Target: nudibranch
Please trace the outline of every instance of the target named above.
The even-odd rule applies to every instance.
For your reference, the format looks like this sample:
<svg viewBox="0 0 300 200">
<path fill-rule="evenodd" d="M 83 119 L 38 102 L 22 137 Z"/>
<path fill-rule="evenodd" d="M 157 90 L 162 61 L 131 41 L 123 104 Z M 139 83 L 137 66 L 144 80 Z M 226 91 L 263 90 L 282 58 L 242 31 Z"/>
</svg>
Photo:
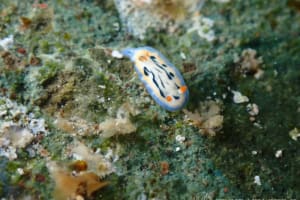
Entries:
<svg viewBox="0 0 300 200">
<path fill-rule="evenodd" d="M 187 87 L 182 76 L 176 67 L 170 62 L 157 50 L 153 48 L 149 47 L 140 47 L 138 48 L 126 48 L 121 52 L 124 56 L 129 58 L 134 63 L 134 67 L 140 79 L 144 84 L 148 92 L 152 97 L 160 106 L 169 111 L 175 111 L 179 110 L 188 102 L 189 92 Z"/>
</svg>

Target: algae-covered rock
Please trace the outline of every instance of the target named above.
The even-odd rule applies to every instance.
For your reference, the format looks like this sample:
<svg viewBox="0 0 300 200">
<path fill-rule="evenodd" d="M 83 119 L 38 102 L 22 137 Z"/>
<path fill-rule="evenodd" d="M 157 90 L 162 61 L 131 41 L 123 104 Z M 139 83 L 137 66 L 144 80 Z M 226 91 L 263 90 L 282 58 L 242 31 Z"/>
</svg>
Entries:
<svg viewBox="0 0 300 200">
<path fill-rule="evenodd" d="M 31 1 L 3 0 L 0 4 L 0 130 L 0 196 L 7 199 L 47 199 L 69 197 L 95 199 L 197 199 L 280 198 L 295 199 L 300 196 L 299 171 L 300 164 L 299 155 L 300 82 L 299 64 L 300 42 L 299 6 L 296 0 L 268 1 L 219 0 L 205 1 L 150 0 L 48 1 Z M 190 99 L 184 110 L 171 113 L 163 109 L 153 101 L 138 78 L 130 61 L 124 59 L 120 53 L 125 47 L 153 46 L 169 58 L 183 75 L 190 93 Z M 52 170 L 51 163 L 56 163 L 58 167 Z M 63 196 L 55 196 L 57 190 Z M 73 187 L 63 187 L 67 184 Z"/>
</svg>

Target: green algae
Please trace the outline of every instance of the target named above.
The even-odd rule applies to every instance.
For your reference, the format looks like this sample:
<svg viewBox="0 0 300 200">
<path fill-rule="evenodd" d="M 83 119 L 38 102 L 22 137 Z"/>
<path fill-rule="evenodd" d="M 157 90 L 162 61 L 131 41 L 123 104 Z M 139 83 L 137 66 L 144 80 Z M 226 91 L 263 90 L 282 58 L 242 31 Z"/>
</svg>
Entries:
<svg viewBox="0 0 300 200">
<path fill-rule="evenodd" d="M 212 145 L 210 149 L 212 157 L 218 152 L 218 157 L 215 157 L 217 165 L 226 169 L 224 172 L 245 191 L 252 191 L 251 195 L 244 194 L 245 197 L 270 198 L 274 197 L 289 198 L 296 198 L 299 194 L 298 188 L 300 183 L 292 177 L 295 175 L 294 167 L 299 165 L 296 158 L 299 153 L 299 144 L 293 142 L 287 137 L 287 133 L 295 126 L 299 126 L 299 111 L 297 113 L 299 92 L 299 74 L 297 69 L 300 61 L 295 54 L 295 49 L 299 48 L 293 45 L 298 43 L 296 38 L 291 39 L 288 35 L 293 34 L 299 34 L 299 32 L 293 28 L 299 24 L 289 21 L 285 21 L 286 24 L 277 25 L 276 29 L 272 31 L 257 29 L 252 31 L 266 32 L 262 37 L 252 37 L 250 31 L 248 39 L 241 43 L 241 48 L 255 48 L 259 54 L 263 56 L 263 60 L 265 73 L 262 80 L 257 81 L 251 78 L 238 78 L 230 75 L 230 71 L 226 72 L 231 79 L 231 87 L 233 86 L 247 95 L 251 100 L 259 105 L 260 113 L 257 120 L 261 124 L 261 128 L 253 126 L 249 120 L 246 111 L 239 105 L 227 104 L 224 111 L 225 121 L 222 135 Z M 261 190 L 251 184 L 255 175 L 261 175 L 263 182 Z M 279 149 L 285 149 L 286 153 L 283 158 L 275 159 L 275 152 Z M 287 9 L 280 12 L 278 7 L 270 9 L 278 14 L 288 13 L 292 14 L 292 11 Z M 222 160 L 229 160 L 229 163 L 241 163 L 233 167 Z M 254 150 L 258 150 L 260 155 L 256 156 L 250 154 Z M 284 31 L 281 26 L 290 27 Z M 268 87 L 273 88 L 268 92 Z M 259 6 L 268 6 L 259 4 Z M 253 163 L 259 163 L 253 166 Z M 284 20 L 288 18 L 283 17 Z"/>
<path fill-rule="evenodd" d="M 46 86 L 44 85 L 46 85 L 54 79 L 58 73 L 63 67 L 62 65 L 56 62 L 48 61 L 50 62 L 46 62 L 40 69 L 39 67 L 39 73 L 37 77 L 36 77 L 39 84 Z"/>
</svg>

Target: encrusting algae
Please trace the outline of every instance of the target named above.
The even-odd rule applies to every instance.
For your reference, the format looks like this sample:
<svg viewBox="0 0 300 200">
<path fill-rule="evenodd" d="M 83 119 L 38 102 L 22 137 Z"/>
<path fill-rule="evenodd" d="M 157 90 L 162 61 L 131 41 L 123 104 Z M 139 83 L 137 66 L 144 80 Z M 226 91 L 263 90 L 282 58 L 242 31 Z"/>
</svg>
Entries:
<svg viewBox="0 0 300 200">
<path fill-rule="evenodd" d="M 55 189 L 53 195 L 54 199 L 59 200 L 64 200 L 69 199 L 73 200 L 90 198 L 94 192 L 108 185 L 108 182 L 102 181 L 100 179 L 95 173 L 91 172 L 83 172 L 78 174 L 74 174 L 71 172 L 61 169 L 54 163 L 50 163 L 49 165 L 48 163 L 48 168 L 52 176 L 55 181 Z"/>
<path fill-rule="evenodd" d="M 109 118 L 99 124 L 99 129 L 101 132 L 101 137 L 108 138 L 117 135 L 121 135 L 133 133 L 136 131 L 137 127 L 132 123 L 130 119 L 130 115 L 135 116 L 139 111 L 135 109 L 132 105 L 125 103 L 118 110 L 116 116 L 116 118 Z"/>
<path fill-rule="evenodd" d="M 86 145 L 81 142 L 77 141 L 74 142 L 74 143 L 68 146 L 69 152 L 71 157 L 72 156 L 76 161 L 74 162 L 78 162 L 78 160 L 83 161 L 86 163 L 87 167 L 87 171 L 92 172 L 96 174 L 100 177 L 104 177 L 114 172 L 115 172 L 115 168 L 111 160 L 117 160 L 117 156 L 112 153 L 108 152 L 109 155 L 102 155 L 101 153 L 97 152 L 92 152 L 92 149 L 88 148 Z"/>
<path fill-rule="evenodd" d="M 266 2 L 260 0 L 246 1 L 218 0 L 206 1 L 205 7 L 201 8 L 205 0 L 115 0 L 87 1 L 33 1 L 2 0 L 0 6 L 0 170 L 0 196 L 4 199 L 141 199 L 188 199 L 281 198 L 294 199 L 300 196 L 298 176 L 299 162 L 299 77 L 299 10 L 295 6 L 297 0 L 270 1 Z M 190 100 L 183 112 L 170 113 L 155 104 L 137 79 L 131 64 L 122 58 L 121 49 L 140 46 L 151 46 L 158 49 L 179 68 L 190 92 Z"/>
<path fill-rule="evenodd" d="M 187 121 L 191 121 L 192 125 L 198 128 L 200 133 L 204 135 L 213 136 L 215 136 L 217 132 L 219 132 L 222 128 L 224 118 L 221 114 L 222 110 L 222 103 L 210 100 L 200 103 L 199 108 L 193 112 L 191 112 L 185 109 L 183 110 L 186 115 Z"/>
<path fill-rule="evenodd" d="M 252 49 L 247 49 L 243 50 L 241 55 L 240 57 L 236 56 L 235 55 L 234 62 L 236 63 L 235 72 L 243 76 L 249 75 L 253 75 L 256 79 L 260 79 L 262 76 L 264 72 L 261 68 L 262 68 L 263 59 L 260 57 L 257 58 L 257 54 L 256 50 Z"/>
</svg>

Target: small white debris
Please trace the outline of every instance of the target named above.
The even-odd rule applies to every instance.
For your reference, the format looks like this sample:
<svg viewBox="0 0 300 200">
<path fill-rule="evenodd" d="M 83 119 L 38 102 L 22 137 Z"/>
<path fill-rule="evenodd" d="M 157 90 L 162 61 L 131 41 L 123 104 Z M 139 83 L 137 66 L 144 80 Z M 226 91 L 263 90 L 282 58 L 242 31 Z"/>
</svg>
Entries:
<svg viewBox="0 0 300 200">
<path fill-rule="evenodd" d="M 229 0 L 213 0 L 214 2 L 221 3 L 227 3 L 231 1 Z"/>
<path fill-rule="evenodd" d="M 256 118 L 252 116 L 250 118 L 249 116 L 249 120 L 252 122 L 255 122 Z"/>
<path fill-rule="evenodd" d="M 153 2 L 153 0 L 142 0 L 140 1 L 148 4 L 154 3 Z"/>
<path fill-rule="evenodd" d="M 177 152 L 180 151 L 180 147 L 176 147 L 175 151 Z"/>
<path fill-rule="evenodd" d="M 264 71 L 260 69 L 258 69 L 256 73 L 254 75 L 255 78 L 258 79 L 262 78 L 262 77 L 264 73 Z"/>
<path fill-rule="evenodd" d="M 184 61 L 186 59 L 186 55 L 182 52 L 180 52 L 180 56 Z"/>
<path fill-rule="evenodd" d="M 0 117 L 2 117 L 6 115 L 7 114 L 7 110 L 4 110 L 0 109 Z"/>
<path fill-rule="evenodd" d="M 300 131 L 296 128 L 295 128 L 289 132 L 289 136 L 294 140 L 297 141 L 298 137 L 300 137 Z"/>
<path fill-rule="evenodd" d="M 24 170 L 21 168 L 17 168 L 17 172 L 19 175 L 23 175 L 24 174 Z"/>
<path fill-rule="evenodd" d="M 248 97 L 241 94 L 240 92 L 232 90 L 231 92 L 232 92 L 234 96 L 233 95 L 233 99 L 234 103 L 241 103 L 248 102 L 249 100 L 249 98 Z"/>
<path fill-rule="evenodd" d="M 13 35 L 9 35 L 8 37 L 4 38 L 1 40 L 0 41 L 0 47 L 1 45 L 3 49 L 7 51 L 7 50 L 13 46 L 13 41 L 14 43 L 13 39 Z"/>
<path fill-rule="evenodd" d="M 111 56 L 119 59 L 123 58 L 123 56 L 119 51 L 115 50 L 113 50 L 111 54 Z"/>
<path fill-rule="evenodd" d="M 254 122 L 253 125 L 257 128 L 262 129 L 263 127 L 260 123 L 256 122 Z"/>
<path fill-rule="evenodd" d="M 84 197 L 80 195 L 76 195 L 75 200 L 84 200 Z"/>
<path fill-rule="evenodd" d="M 98 85 L 99 88 L 104 89 L 107 87 L 104 85 Z"/>
<path fill-rule="evenodd" d="M 259 186 L 261 186 L 261 181 L 259 176 L 257 174 L 254 178 L 254 183 L 258 185 Z"/>
<path fill-rule="evenodd" d="M 83 156 L 79 154 L 75 153 L 73 153 L 72 156 L 74 160 L 84 160 Z"/>
<path fill-rule="evenodd" d="M 254 150 L 250 153 L 252 153 L 252 155 L 257 155 L 258 152 Z"/>
<path fill-rule="evenodd" d="M 181 135 L 177 135 L 175 138 L 177 142 L 182 143 L 184 142 L 186 138 L 185 137 Z"/>
<path fill-rule="evenodd" d="M 117 32 L 120 28 L 120 27 L 119 23 L 113 23 L 113 26 Z"/>
<path fill-rule="evenodd" d="M 113 151 L 113 150 L 109 148 L 107 151 L 107 152 L 104 156 L 104 158 L 108 160 L 112 160 L 113 156 L 114 156 Z"/>
<path fill-rule="evenodd" d="M 259 109 L 257 105 L 258 104 L 252 103 L 254 104 L 248 104 L 246 107 L 246 108 L 248 112 L 251 116 L 255 116 L 258 115 L 259 111 Z"/>
<path fill-rule="evenodd" d="M 275 154 L 275 157 L 278 158 L 282 157 L 282 155 L 283 151 L 281 150 L 277 150 Z"/>
</svg>

